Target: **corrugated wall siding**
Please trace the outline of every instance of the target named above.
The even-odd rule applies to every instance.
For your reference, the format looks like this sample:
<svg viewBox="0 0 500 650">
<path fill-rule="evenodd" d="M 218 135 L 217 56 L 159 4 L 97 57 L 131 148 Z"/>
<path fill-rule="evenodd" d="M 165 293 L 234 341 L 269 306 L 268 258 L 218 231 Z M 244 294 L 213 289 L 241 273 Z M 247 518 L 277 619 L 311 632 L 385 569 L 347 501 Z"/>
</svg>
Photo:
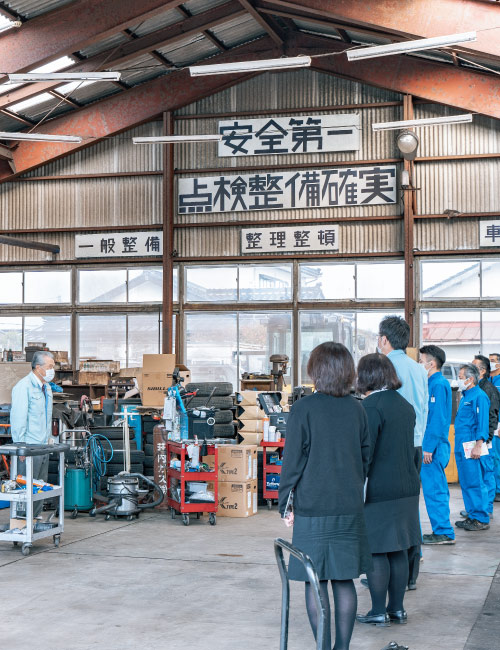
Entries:
<svg viewBox="0 0 500 650">
<path fill-rule="evenodd" d="M 460 218 L 450 219 L 424 219 L 415 221 L 414 245 L 419 251 L 456 250 L 479 249 L 479 219 Z"/>
</svg>

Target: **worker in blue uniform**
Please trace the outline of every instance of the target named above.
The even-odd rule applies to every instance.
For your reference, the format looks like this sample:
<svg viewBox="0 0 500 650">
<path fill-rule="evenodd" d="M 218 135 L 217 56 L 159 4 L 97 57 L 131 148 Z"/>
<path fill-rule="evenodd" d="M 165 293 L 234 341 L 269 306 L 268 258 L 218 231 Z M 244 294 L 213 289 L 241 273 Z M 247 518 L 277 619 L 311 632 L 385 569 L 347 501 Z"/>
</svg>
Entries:
<svg viewBox="0 0 500 650">
<path fill-rule="evenodd" d="M 450 497 L 445 470 L 449 462 L 451 447 L 448 439 L 452 413 L 452 399 L 451 386 L 441 373 L 441 369 L 446 360 L 446 355 L 443 349 L 433 345 L 428 345 L 420 348 L 420 362 L 428 373 L 429 406 L 427 422 L 422 446 L 423 454 L 423 462 L 421 470 L 421 479 L 423 492 L 428 515 L 432 526 L 432 534 L 423 534 L 423 544 L 444 545 L 451 545 L 455 543 L 455 533 L 450 521 Z"/>
<path fill-rule="evenodd" d="M 496 489 L 495 501 L 500 502 L 500 422 L 492 441 L 494 470 L 495 475 Z M 491 353 L 489 356 L 491 366 L 490 381 L 500 392 L 500 353 Z"/>
<path fill-rule="evenodd" d="M 455 455 L 458 472 L 467 518 L 455 522 L 455 526 L 470 531 L 477 531 L 489 529 L 488 494 L 483 478 L 483 474 L 480 460 L 482 449 L 488 439 L 489 433 L 489 411 L 490 403 L 488 397 L 479 387 L 479 370 L 472 364 L 465 364 L 460 368 L 458 382 L 462 394 L 455 420 Z M 471 441 L 475 443 L 471 449 L 470 458 L 466 458 L 463 443 Z"/>
</svg>

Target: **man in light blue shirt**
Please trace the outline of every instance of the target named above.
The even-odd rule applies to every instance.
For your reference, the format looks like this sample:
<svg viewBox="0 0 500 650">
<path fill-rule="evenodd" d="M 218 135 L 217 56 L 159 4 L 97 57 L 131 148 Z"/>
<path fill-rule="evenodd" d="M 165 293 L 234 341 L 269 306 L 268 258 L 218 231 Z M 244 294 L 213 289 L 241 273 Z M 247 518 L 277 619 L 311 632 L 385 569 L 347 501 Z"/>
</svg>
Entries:
<svg viewBox="0 0 500 650">
<path fill-rule="evenodd" d="M 52 391 L 49 384 L 54 378 L 54 360 L 52 354 L 46 351 L 36 351 L 32 360 L 32 372 L 18 382 L 12 390 L 12 403 L 10 415 L 11 433 L 14 443 L 37 444 L 47 445 L 50 438 L 52 426 Z M 49 455 L 33 457 L 33 477 L 47 482 L 48 475 Z M 18 464 L 18 474 L 26 475 L 26 463 L 23 458 Z M 43 501 L 36 501 L 33 513 L 35 517 L 39 515 L 43 506 Z"/>
<path fill-rule="evenodd" d="M 422 443 L 427 423 L 428 409 L 428 380 L 427 373 L 421 365 L 409 357 L 405 351 L 409 344 L 410 330 L 408 323 L 402 318 L 398 316 L 387 316 L 380 322 L 379 327 L 378 350 L 390 359 L 402 384 L 398 392 L 413 406 L 416 416 L 416 420 L 414 432 L 414 443 L 417 465 L 419 473 L 422 465 Z M 418 576 L 421 552 L 419 547 L 413 547 L 408 551 L 409 561 L 409 580 L 408 585 L 409 589 L 416 589 L 416 580 Z"/>
</svg>

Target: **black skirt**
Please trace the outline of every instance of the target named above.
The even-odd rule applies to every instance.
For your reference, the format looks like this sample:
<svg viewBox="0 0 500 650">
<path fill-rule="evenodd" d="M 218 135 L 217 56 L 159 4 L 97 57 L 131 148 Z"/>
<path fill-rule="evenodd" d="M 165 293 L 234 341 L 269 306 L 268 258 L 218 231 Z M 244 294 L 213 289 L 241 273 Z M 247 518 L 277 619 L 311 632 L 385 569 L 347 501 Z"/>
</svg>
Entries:
<svg viewBox="0 0 500 650">
<path fill-rule="evenodd" d="M 421 531 L 419 519 L 419 496 L 413 496 L 395 500 L 371 503 L 365 503 L 365 519 L 371 553 L 385 553 L 406 550 L 421 543 Z"/>
<path fill-rule="evenodd" d="M 295 515 L 294 520 L 292 544 L 311 558 L 320 580 L 345 580 L 357 578 L 371 568 L 371 552 L 369 547 L 363 513 L 358 514 L 309 517 Z M 291 555 L 289 564 L 288 573 L 291 580 L 308 582 L 308 578 L 302 563 Z"/>
</svg>

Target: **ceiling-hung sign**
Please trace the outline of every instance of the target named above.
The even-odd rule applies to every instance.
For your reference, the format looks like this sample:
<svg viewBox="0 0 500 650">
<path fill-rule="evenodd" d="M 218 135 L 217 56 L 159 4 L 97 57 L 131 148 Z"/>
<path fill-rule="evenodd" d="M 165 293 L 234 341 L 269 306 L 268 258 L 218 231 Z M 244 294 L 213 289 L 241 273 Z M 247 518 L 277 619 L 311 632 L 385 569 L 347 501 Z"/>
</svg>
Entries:
<svg viewBox="0 0 500 650">
<path fill-rule="evenodd" d="M 230 212 L 240 212 L 250 210 L 266 210 L 310 208 L 327 208 L 337 206 L 376 205 L 397 203 L 397 173 L 395 165 L 372 165 L 356 167 L 345 167 L 298 171 L 266 172 L 236 175 L 223 175 L 206 177 L 180 178 L 178 182 L 178 214 Z"/>
<path fill-rule="evenodd" d="M 97 234 L 83 235 L 75 235 L 75 258 L 108 258 L 141 257 L 154 257 L 162 256 L 163 252 L 163 235 L 162 231 L 149 231 L 147 232 L 119 232 L 113 233 L 109 232 Z"/>
<path fill-rule="evenodd" d="M 260 119 L 238 119 L 219 122 L 218 129 L 222 137 L 218 147 L 218 157 L 252 156 L 284 154 L 300 154 L 347 151 L 357 151 L 360 147 L 360 115 L 350 114 L 280 117 Z"/>
<path fill-rule="evenodd" d="M 241 229 L 241 254 L 287 253 L 303 253 L 313 251 L 335 251 L 339 250 L 338 231 L 338 225 L 323 224 L 319 225 L 301 225 L 280 228 L 279 221 L 274 228 L 260 228 L 257 223 L 255 228 Z"/>
</svg>

